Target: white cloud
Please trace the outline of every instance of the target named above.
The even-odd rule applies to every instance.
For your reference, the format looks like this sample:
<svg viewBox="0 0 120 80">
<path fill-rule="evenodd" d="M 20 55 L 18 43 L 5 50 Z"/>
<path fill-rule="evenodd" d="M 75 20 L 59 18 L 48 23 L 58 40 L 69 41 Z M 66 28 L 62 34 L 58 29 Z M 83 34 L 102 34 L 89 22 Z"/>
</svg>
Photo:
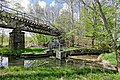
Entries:
<svg viewBox="0 0 120 80">
<path fill-rule="evenodd" d="M 62 14 L 62 12 L 66 11 L 70 11 L 68 10 L 70 9 L 68 4 L 66 3 L 64 3 L 63 6 L 59 12 L 59 14 Z"/>
<path fill-rule="evenodd" d="M 39 1 L 38 3 L 41 8 L 46 8 L 46 2 L 42 1 Z"/>
<path fill-rule="evenodd" d="M 30 4 L 30 0 L 20 0 L 21 2 L 20 1 L 21 6 L 25 8 L 26 9 L 27 9 L 29 4 Z"/>
<path fill-rule="evenodd" d="M 74 12 L 76 13 L 72 14 L 74 15 L 74 20 L 78 20 L 79 18 L 79 13 Z"/>
<path fill-rule="evenodd" d="M 69 9 L 69 5 L 66 3 L 64 3 L 63 6 L 62 10 L 63 9 L 64 10 L 68 10 Z"/>
<path fill-rule="evenodd" d="M 30 4 L 30 0 L 7 0 L 10 2 L 9 5 L 11 8 L 15 8 L 15 4 L 18 3 L 22 6 L 20 7 L 23 7 L 23 11 L 26 12 L 28 12 L 28 5 Z"/>
<path fill-rule="evenodd" d="M 52 1 L 51 5 L 50 3 L 50 7 L 54 7 L 55 5 L 55 1 Z"/>
<path fill-rule="evenodd" d="M 13 1 L 11 0 L 5 0 L 8 2 Z"/>
<path fill-rule="evenodd" d="M 28 5 L 30 4 L 30 0 L 21 0 L 20 5 L 21 3 L 21 5 L 24 9 L 23 8 L 24 12 L 29 12 L 29 8 Z"/>
</svg>

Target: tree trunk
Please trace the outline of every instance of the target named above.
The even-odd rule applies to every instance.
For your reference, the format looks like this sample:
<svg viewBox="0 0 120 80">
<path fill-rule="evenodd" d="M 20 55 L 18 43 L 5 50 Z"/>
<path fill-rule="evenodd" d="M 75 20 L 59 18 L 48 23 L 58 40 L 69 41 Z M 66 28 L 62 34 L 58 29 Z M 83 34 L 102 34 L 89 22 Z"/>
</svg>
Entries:
<svg viewBox="0 0 120 80">
<path fill-rule="evenodd" d="M 95 42 L 95 38 L 93 36 L 92 41 L 92 48 L 96 47 L 95 46 L 94 43 Z"/>
<path fill-rule="evenodd" d="M 118 52 L 115 40 L 114 40 L 111 30 L 110 31 L 108 23 L 104 14 L 100 3 L 99 0 L 96 0 L 97 3 L 100 11 L 102 21 L 103 21 L 104 26 L 108 33 L 111 40 L 112 47 L 115 53 L 116 53 L 117 67 L 119 74 L 120 72 L 120 54 Z"/>
<path fill-rule="evenodd" d="M 74 47 L 75 39 L 74 35 L 72 35 L 71 40 L 71 47 Z"/>
<path fill-rule="evenodd" d="M 74 19 L 72 18 L 74 17 L 73 13 L 74 15 L 73 6 L 74 1 L 72 0 L 70 0 L 70 4 L 71 12 L 71 28 L 73 31 L 74 27 Z M 72 34 L 71 38 L 72 36 L 72 47 L 74 47 L 74 42 L 75 38 Z M 74 32 L 73 33 L 74 35 Z"/>
</svg>

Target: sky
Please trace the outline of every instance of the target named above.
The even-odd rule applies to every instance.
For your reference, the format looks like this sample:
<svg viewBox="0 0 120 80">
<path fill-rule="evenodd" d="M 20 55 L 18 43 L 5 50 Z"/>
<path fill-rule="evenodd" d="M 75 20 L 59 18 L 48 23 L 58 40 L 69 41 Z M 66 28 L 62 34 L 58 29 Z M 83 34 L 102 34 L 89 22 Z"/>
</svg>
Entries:
<svg viewBox="0 0 120 80">
<path fill-rule="evenodd" d="M 27 9 L 29 4 L 33 4 L 37 3 L 42 7 L 40 8 L 45 8 L 46 6 L 50 6 L 50 7 L 55 5 L 55 0 L 16 0 L 18 1 L 14 0 L 8 0 L 10 3 L 12 8 L 15 2 L 16 4 L 16 2 L 21 4 L 22 6 L 22 7 L 26 8 L 27 11 Z"/>
<path fill-rule="evenodd" d="M 44 8 L 47 6 L 45 5 L 54 6 L 55 4 L 54 0 L 5 0 L 9 2 L 10 2 L 10 7 L 12 8 L 14 3 L 17 2 L 21 4 L 25 9 L 26 7 L 26 11 L 28 7 L 28 4 L 32 3 L 33 4 L 38 2 L 41 7 Z M 9 29 L 5 29 L 5 34 L 9 36 L 9 33 L 13 30 Z M 28 31 L 27 33 L 26 31 L 26 35 L 29 36 L 30 36 Z M 1 30 L 0 33 L 2 33 Z M 1 27 L 0 29 L 2 29 Z"/>
<path fill-rule="evenodd" d="M 54 6 L 55 5 L 55 1 L 53 0 L 31 0 L 31 4 L 32 2 L 33 4 L 37 2 L 41 3 L 39 4 L 41 5 L 45 5 Z"/>
<path fill-rule="evenodd" d="M 35 3 L 39 1 L 43 1 L 47 3 L 48 4 L 52 3 L 53 0 L 31 0 L 32 3 Z"/>
<path fill-rule="evenodd" d="M 31 3 L 32 4 L 38 3 L 41 3 L 41 5 L 50 5 L 56 2 L 53 0 L 5 0 L 7 1 L 12 3 L 12 4 L 16 2 L 20 3 L 20 5 L 21 3 L 23 7 L 27 7 L 25 6 Z"/>
</svg>

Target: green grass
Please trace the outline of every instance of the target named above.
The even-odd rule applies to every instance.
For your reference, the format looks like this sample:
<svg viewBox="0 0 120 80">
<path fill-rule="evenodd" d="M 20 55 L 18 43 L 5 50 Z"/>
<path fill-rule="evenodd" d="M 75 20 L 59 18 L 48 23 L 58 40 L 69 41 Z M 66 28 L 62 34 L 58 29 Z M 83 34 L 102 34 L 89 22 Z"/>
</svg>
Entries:
<svg viewBox="0 0 120 80">
<path fill-rule="evenodd" d="M 7 69 L 0 69 L 0 72 L 2 72 L 2 74 L 0 74 L 0 79 L 5 80 L 118 80 L 120 79 L 120 75 L 115 71 L 105 70 L 101 68 L 91 68 L 87 67 L 81 68 L 64 68 L 60 67 L 56 68 L 42 67 L 36 67 L 32 68 L 34 67 L 29 68 L 17 67 L 11 67 Z"/>
<path fill-rule="evenodd" d="M 79 50 L 92 51 L 99 51 L 97 50 L 101 51 L 105 51 L 107 50 L 103 50 L 94 48 L 80 48 L 74 47 L 71 47 L 67 48 L 63 48 L 63 51 L 68 51 L 75 50 Z"/>
<path fill-rule="evenodd" d="M 23 54 L 27 54 L 31 53 L 36 54 L 41 54 L 45 52 L 43 51 L 47 49 L 44 48 L 27 48 L 25 49 Z"/>
<path fill-rule="evenodd" d="M 11 56 L 9 55 L 13 56 L 11 55 L 16 55 L 16 56 L 22 53 L 24 51 L 22 50 L 11 50 L 7 48 L 0 48 L 0 55 L 6 55 Z"/>
<path fill-rule="evenodd" d="M 116 65 L 117 63 L 116 59 L 116 55 L 113 51 L 112 53 L 101 54 L 101 57 L 105 60 L 110 62 L 111 64 Z"/>
<path fill-rule="evenodd" d="M 70 48 L 63 48 L 63 51 L 67 51 L 80 49 L 81 48 L 72 47 L 68 47 Z"/>
<path fill-rule="evenodd" d="M 80 48 L 74 47 L 70 47 L 68 48 L 63 48 L 63 51 L 67 51 L 76 50 L 84 50 L 89 51 L 98 50 L 94 48 Z"/>
<path fill-rule="evenodd" d="M 27 48 L 23 50 L 11 50 L 7 48 L 0 48 L 0 55 L 14 56 L 19 56 L 20 54 L 27 53 L 32 53 L 37 54 L 35 53 L 39 54 L 43 53 L 45 49 L 43 48 Z"/>
</svg>

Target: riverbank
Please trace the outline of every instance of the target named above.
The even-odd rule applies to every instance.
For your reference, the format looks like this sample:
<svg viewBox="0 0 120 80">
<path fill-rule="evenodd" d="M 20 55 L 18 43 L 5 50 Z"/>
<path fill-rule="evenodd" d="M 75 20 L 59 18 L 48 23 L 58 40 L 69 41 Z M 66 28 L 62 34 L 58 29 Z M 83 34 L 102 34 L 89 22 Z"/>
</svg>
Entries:
<svg viewBox="0 0 120 80">
<path fill-rule="evenodd" d="M 4 69 L 0 69 L 0 72 L 2 72 L 2 74 L 0 74 L 0 79 L 5 80 L 119 80 L 120 78 L 120 76 L 116 71 L 108 70 L 96 67 L 90 67 L 76 68 L 72 68 L 56 67 L 51 67 L 53 68 L 45 67 L 32 67 L 28 68 L 18 67 L 9 67 L 11 68 Z"/>
<path fill-rule="evenodd" d="M 19 67 L 14 66 L 7 68 L 0 68 L 0 79 L 5 80 L 118 80 L 120 79 L 120 75 L 118 74 L 116 70 L 114 70 L 102 67 L 98 65 L 98 67 L 96 64 L 101 63 L 99 62 L 103 62 L 99 59 L 97 61 L 97 57 L 98 56 L 91 56 L 89 60 L 88 57 L 89 56 L 91 55 L 86 55 L 88 56 L 83 56 L 75 57 L 77 58 L 76 60 L 74 56 L 70 58 L 74 58 L 74 62 L 72 59 L 71 63 L 68 59 L 67 62 L 64 64 L 70 64 L 70 63 L 74 65 L 70 66 L 68 65 L 64 66 L 59 66 L 63 64 L 58 61 L 55 61 L 60 64 L 58 65 L 55 63 L 57 66 L 51 66 L 51 67 L 46 65 L 44 66 L 38 66 L 40 67 L 36 66 L 27 67 L 21 67 L 17 66 Z M 45 61 L 40 61 L 40 63 L 37 63 L 39 62 L 35 61 L 34 65 L 42 63 L 46 62 L 51 63 L 50 65 L 53 65 L 53 62 L 54 61 L 47 60 L 43 60 Z M 100 54 L 101 58 L 105 57 L 107 55 L 111 55 L 111 57 L 108 56 L 108 58 L 114 57 L 110 54 Z M 80 65 L 84 60 L 84 65 Z M 91 63 L 92 64 L 91 66 L 87 63 Z M 79 66 L 77 67 L 73 67 L 75 66 Z M 79 61 L 80 61 L 82 62 L 79 63 Z M 83 58 L 83 61 L 81 59 Z M 94 59 L 92 58 L 96 58 L 96 59 Z M 78 64 L 76 65 L 73 64 Z M 78 67 L 80 66 L 82 67 Z M 95 66 L 94 65 L 95 63 Z"/>
<path fill-rule="evenodd" d="M 43 48 L 26 48 L 23 50 L 11 50 L 8 48 L 0 48 L 0 55 L 7 56 L 20 56 L 22 54 L 43 54 L 45 52 L 43 51 L 47 49 Z"/>
</svg>

